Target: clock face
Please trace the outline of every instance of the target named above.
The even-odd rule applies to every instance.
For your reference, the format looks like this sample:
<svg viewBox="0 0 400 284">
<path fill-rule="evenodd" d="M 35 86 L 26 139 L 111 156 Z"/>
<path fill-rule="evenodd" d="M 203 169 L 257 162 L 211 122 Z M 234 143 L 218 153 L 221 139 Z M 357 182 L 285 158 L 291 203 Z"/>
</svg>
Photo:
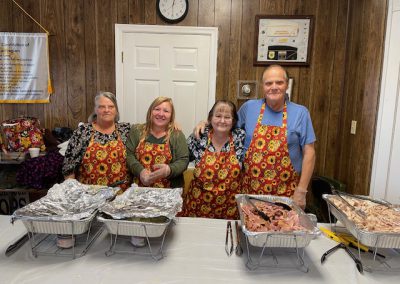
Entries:
<svg viewBox="0 0 400 284">
<path fill-rule="evenodd" d="M 160 17 L 164 20 L 171 23 L 175 23 L 180 21 L 184 19 L 188 12 L 189 4 L 188 5 L 188 0 L 157 0 L 157 11 Z"/>
</svg>

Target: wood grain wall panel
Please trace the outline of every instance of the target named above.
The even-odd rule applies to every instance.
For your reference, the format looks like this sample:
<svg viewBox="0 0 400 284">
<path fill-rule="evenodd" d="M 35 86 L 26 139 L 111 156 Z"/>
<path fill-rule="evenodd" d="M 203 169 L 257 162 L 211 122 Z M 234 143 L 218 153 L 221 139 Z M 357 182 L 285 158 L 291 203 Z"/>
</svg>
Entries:
<svg viewBox="0 0 400 284">
<path fill-rule="evenodd" d="M 96 7 L 96 20 L 97 34 L 96 38 L 97 54 L 97 86 L 99 91 L 109 91 L 115 94 L 115 40 L 114 36 L 115 30 L 115 23 L 117 23 L 117 8 L 116 3 L 112 0 L 97 0 Z"/>
<path fill-rule="evenodd" d="M 46 104 L 44 107 L 45 119 L 45 126 L 50 129 L 54 127 L 68 126 L 68 118 L 70 115 L 68 108 L 66 66 L 65 57 L 66 59 L 64 19 L 64 0 L 45 0 L 41 2 L 42 25 L 49 31 L 51 35 L 49 38 L 49 51 L 51 75 L 54 92 L 50 98 L 50 104 Z"/>
<path fill-rule="evenodd" d="M 229 75 L 226 71 L 229 65 L 229 46 L 230 24 L 230 20 L 231 4 L 223 0 L 215 0 L 215 26 L 218 27 L 218 49 L 217 62 L 216 99 L 222 99 L 228 97 L 228 81 Z"/>
<path fill-rule="evenodd" d="M 346 183 L 350 191 L 353 191 L 354 177 L 349 178 L 348 173 L 351 172 L 356 173 L 357 163 L 353 163 L 352 161 L 357 158 L 356 153 L 357 149 L 354 148 L 356 137 L 350 133 L 351 120 L 358 120 L 359 113 L 356 110 L 360 105 L 359 85 L 358 80 L 346 80 L 345 84 L 343 105 L 347 106 L 343 110 L 342 114 L 340 140 L 341 145 L 340 152 L 340 166 L 336 165 L 338 168 L 338 178 Z M 360 51 L 362 48 L 362 33 L 365 31 L 361 25 L 364 11 L 363 1 L 350 2 L 348 37 L 346 68 L 345 74 L 348 75 L 348 79 L 354 73 L 358 78 L 362 79 L 362 70 L 358 70 L 360 57 Z"/>
<path fill-rule="evenodd" d="M 128 24 L 129 22 L 129 0 L 117 0 L 117 23 L 122 24 Z"/>
<path fill-rule="evenodd" d="M 326 175 L 332 177 L 336 176 L 337 170 L 335 165 L 340 164 L 340 161 L 338 153 L 340 153 L 340 144 L 339 139 L 341 130 L 338 126 L 340 125 L 342 109 L 342 104 L 344 93 L 345 70 L 343 67 L 346 63 L 347 30 L 349 13 L 349 2 L 342 1 L 338 1 L 336 28 L 336 40 L 334 48 L 333 67 L 331 73 L 331 91 L 329 117 L 328 126 L 328 130 L 326 138 L 326 144 L 327 146 L 324 155 L 325 162 L 323 167 L 318 170 Z"/>
<path fill-rule="evenodd" d="M 330 111 L 329 111 L 332 94 L 332 88 L 331 73 L 333 70 L 334 49 L 332 48 L 336 40 L 337 1 L 320 1 L 317 6 L 315 28 L 315 34 L 318 35 L 314 43 L 313 50 L 313 60 L 311 74 L 311 79 L 313 82 L 311 92 L 319 95 L 313 96 L 307 93 L 307 98 L 304 102 L 314 117 L 326 117 L 326 119 L 315 119 L 313 125 L 318 138 L 317 151 L 317 156 L 321 158 L 316 160 L 316 168 L 323 169 L 325 163 L 324 154 L 327 148 L 327 137 L 329 129 L 328 125 L 330 116 Z"/>
<path fill-rule="evenodd" d="M 154 0 L 143 0 L 145 3 L 145 24 L 151 25 L 152 24 L 157 24 L 157 19 L 158 17 L 156 13 L 156 1 Z"/>
<path fill-rule="evenodd" d="M 210 27 L 214 26 L 215 14 L 215 0 L 200 0 L 198 4 L 198 26 L 205 27 Z"/>
<path fill-rule="evenodd" d="M 144 24 L 145 20 L 144 21 L 145 9 L 145 2 L 142 0 L 130 0 L 129 3 L 129 23 L 132 24 Z"/>
<path fill-rule="evenodd" d="M 237 99 L 237 86 L 240 76 L 240 61 L 241 39 L 241 24 L 242 4 L 242 0 L 232 0 L 231 5 L 231 13 L 230 28 L 229 45 L 228 78 L 228 93 L 226 98 L 236 103 Z"/>
<path fill-rule="evenodd" d="M 255 27 L 255 15 L 259 13 L 259 1 L 242 1 L 242 25 L 241 27 L 244 32 L 241 33 L 241 47 L 240 60 L 241 58 L 240 67 L 240 76 L 241 80 L 254 80 L 256 77 L 256 69 L 253 65 L 253 55 Z"/>
<path fill-rule="evenodd" d="M 69 117 L 68 124 L 71 127 L 76 127 L 80 121 L 87 121 L 86 109 L 85 76 L 85 50 L 81 47 L 85 46 L 84 34 L 84 0 L 79 1 L 65 1 L 65 23 L 66 45 L 66 72 L 68 84 L 67 89 Z"/>
<path fill-rule="evenodd" d="M 84 39 L 85 53 L 85 69 L 86 105 L 85 116 L 89 116 L 93 112 L 94 104 L 94 99 L 95 95 L 98 91 L 97 80 L 97 40 L 96 13 L 92 13 L 96 10 L 96 0 L 84 0 L 84 31 L 85 35 Z"/>
</svg>

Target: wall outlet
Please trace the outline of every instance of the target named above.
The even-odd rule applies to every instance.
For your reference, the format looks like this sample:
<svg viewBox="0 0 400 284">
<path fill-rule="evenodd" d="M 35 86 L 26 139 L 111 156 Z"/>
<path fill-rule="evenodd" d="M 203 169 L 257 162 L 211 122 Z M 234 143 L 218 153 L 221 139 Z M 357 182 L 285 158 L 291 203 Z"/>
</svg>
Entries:
<svg viewBox="0 0 400 284">
<path fill-rule="evenodd" d="M 357 122 L 358 121 L 352 120 L 351 123 L 351 128 L 350 133 L 354 135 L 356 134 Z"/>
</svg>

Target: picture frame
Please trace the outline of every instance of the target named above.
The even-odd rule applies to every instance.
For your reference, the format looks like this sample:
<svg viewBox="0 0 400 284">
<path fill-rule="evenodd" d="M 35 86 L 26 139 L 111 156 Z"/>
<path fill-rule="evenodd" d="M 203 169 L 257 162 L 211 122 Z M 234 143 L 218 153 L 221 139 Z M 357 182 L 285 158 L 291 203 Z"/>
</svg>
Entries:
<svg viewBox="0 0 400 284">
<path fill-rule="evenodd" d="M 254 59 L 253 65 L 262 66 L 274 64 L 287 65 L 309 65 L 310 62 L 313 32 L 314 18 L 312 15 L 256 15 L 255 28 Z"/>
</svg>

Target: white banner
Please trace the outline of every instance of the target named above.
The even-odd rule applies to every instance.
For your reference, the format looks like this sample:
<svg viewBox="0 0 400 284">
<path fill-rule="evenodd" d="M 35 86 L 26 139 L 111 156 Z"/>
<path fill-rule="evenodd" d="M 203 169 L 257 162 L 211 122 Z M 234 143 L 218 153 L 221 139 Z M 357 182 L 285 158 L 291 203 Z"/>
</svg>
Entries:
<svg viewBox="0 0 400 284">
<path fill-rule="evenodd" d="M 47 34 L 43 33 L 0 33 L 0 103 L 49 103 L 49 93 L 51 93 L 51 87 L 49 75 L 49 70 Z"/>
</svg>

